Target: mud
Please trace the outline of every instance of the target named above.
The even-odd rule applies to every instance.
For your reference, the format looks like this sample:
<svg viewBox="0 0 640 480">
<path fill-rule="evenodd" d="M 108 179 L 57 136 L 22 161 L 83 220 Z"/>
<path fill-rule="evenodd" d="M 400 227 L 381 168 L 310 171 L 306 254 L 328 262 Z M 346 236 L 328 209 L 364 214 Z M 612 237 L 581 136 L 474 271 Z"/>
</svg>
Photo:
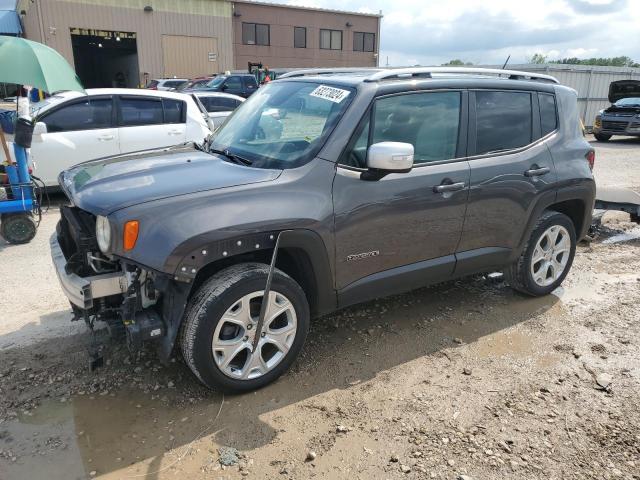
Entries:
<svg viewBox="0 0 640 480">
<path fill-rule="evenodd" d="M 44 334 L 49 320 L 42 320 L 47 303 L 67 321 L 60 295 L 42 286 L 41 303 L 32 310 L 5 296 L 5 318 L 21 320 L 0 330 L 0 479 L 254 478 L 455 479 L 462 474 L 474 479 L 640 479 L 640 314 L 640 240 L 632 233 L 638 228 L 623 214 L 606 214 L 595 241 L 579 245 L 575 263 L 563 287 L 545 298 L 527 298 L 511 291 L 499 275 L 473 277 L 350 308 L 314 322 L 304 352 L 291 371 L 274 384 L 250 395 L 224 396 L 201 388 L 178 356 L 167 368 L 157 365 L 153 350 L 132 357 L 118 345 L 107 346 L 105 367 L 93 373 L 88 370 L 84 327 L 77 324 Z M 25 275 L 54 283 L 47 266 L 31 259 L 23 261 Z M 235 449 L 230 461 L 220 462 L 220 447 Z M 47 235 L 54 222 L 47 217 L 38 236 Z M 14 248 L 6 246 L 0 255 L 2 262 Z"/>
</svg>

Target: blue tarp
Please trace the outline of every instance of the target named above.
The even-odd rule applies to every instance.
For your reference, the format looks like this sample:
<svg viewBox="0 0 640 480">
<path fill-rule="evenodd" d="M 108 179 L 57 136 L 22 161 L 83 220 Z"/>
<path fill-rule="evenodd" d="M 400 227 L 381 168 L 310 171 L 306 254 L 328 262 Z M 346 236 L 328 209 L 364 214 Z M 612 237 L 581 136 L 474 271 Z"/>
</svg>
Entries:
<svg viewBox="0 0 640 480">
<path fill-rule="evenodd" d="M 0 35 L 18 35 L 22 33 L 22 28 L 19 16 L 17 12 L 17 0 L 0 0 Z"/>
</svg>

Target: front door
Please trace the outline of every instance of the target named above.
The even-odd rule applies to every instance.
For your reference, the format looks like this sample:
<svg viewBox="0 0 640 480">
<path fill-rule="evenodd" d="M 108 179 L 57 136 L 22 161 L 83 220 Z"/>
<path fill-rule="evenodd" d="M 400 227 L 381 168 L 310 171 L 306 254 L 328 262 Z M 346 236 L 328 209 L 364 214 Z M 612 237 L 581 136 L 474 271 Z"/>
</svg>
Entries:
<svg viewBox="0 0 640 480">
<path fill-rule="evenodd" d="M 113 117 L 113 102 L 111 97 L 86 97 L 71 101 L 43 114 L 38 120 L 46 124 L 48 133 L 34 135 L 30 151 L 30 159 L 33 166 L 34 175 L 43 180 L 46 186 L 58 186 L 57 178 L 62 171 L 76 164 L 90 160 L 120 153 L 119 146 L 118 132 Z"/>
<path fill-rule="evenodd" d="M 477 264 L 490 268 L 492 260 L 497 266 L 505 261 L 520 242 L 536 201 L 544 195 L 554 196 L 556 174 L 552 158 L 545 142 L 541 137 L 550 138 L 556 128 L 556 108 L 553 94 L 516 91 L 498 91 L 480 90 L 470 93 L 470 127 L 469 146 L 471 175 L 469 199 L 463 233 L 458 250 L 458 274 L 472 273 L 467 268 L 476 269 Z M 486 256 L 479 264 L 474 258 L 478 255 Z"/>
<path fill-rule="evenodd" d="M 225 81 L 221 89 L 226 93 L 242 96 L 246 97 L 247 96 L 244 90 L 242 80 L 240 76 L 229 76 Z"/>
<path fill-rule="evenodd" d="M 354 138 L 344 153 L 338 166 L 333 188 L 336 252 L 336 282 L 338 290 L 352 289 L 362 301 L 362 292 L 369 290 L 365 297 L 375 297 L 375 288 L 367 288 L 368 282 L 380 283 L 381 275 L 389 283 L 406 273 L 405 278 L 415 278 L 416 272 L 429 284 L 427 270 L 434 275 L 446 277 L 452 273 L 455 263 L 454 253 L 460 238 L 468 194 L 469 166 L 464 157 L 466 134 L 466 93 L 458 91 L 433 91 L 388 96 L 377 99 L 367 117 L 362 121 Z M 408 173 L 389 174 L 376 181 L 363 180 L 360 175 L 366 167 L 366 153 L 369 145 L 384 141 L 411 143 L 415 147 L 414 168 Z M 398 290 L 405 290 L 421 286 L 416 284 Z"/>
</svg>

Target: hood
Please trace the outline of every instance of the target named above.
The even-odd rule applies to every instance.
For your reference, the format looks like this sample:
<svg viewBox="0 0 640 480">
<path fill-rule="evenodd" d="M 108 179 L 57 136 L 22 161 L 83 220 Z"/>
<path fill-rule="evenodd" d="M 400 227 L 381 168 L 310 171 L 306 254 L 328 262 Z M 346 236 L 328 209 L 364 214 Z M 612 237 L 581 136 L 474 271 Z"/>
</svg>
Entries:
<svg viewBox="0 0 640 480">
<path fill-rule="evenodd" d="M 80 208 L 97 215 L 107 215 L 117 210 L 142 203 L 165 198 L 193 193 L 275 180 L 282 171 L 248 167 L 227 162 L 220 157 L 195 149 L 192 144 L 175 147 L 147 151 L 94 160 L 80 164 L 60 174 L 60 184 L 71 201 Z"/>
<path fill-rule="evenodd" d="M 635 97 L 640 97 L 640 80 L 621 80 L 612 82 L 609 87 L 609 92 L 608 99 L 612 104 L 624 98 Z"/>
</svg>

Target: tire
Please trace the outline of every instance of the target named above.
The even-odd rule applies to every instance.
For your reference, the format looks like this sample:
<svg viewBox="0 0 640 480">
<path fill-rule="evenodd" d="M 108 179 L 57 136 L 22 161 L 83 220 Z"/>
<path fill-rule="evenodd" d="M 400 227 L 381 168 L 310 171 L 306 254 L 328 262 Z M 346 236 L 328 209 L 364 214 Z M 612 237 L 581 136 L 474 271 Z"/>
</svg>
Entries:
<svg viewBox="0 0 640 480">
<path fill-rule="evenodd" d="M 20 214 L 6 214 L 1 217 L 0 222 L 0 235 L 8 242 L 12 244 L 25 244 L 30 242 L 36 235 L 37 227 L 35 220 L 30 214 L 18 213 Z"/>
<path fill-rule="evenodd" d="M 215 274 L 202 285 L 188 303 L 181 331 L 181 348 L 185 361 L 197 378 L 207 387 L 229 393 L 239 393 L 261 388 L 272 382 L 287 371 L 302 349 L 309 329 L 310 317 L 309 307 L 304 291 L 294 280 L 285 273 L 277 269 L 273 273 L 270 298 L 284 313 L 271 318 L 267 314 L 257 350 L 261 357 L 249 353 L 262 300 L 261 295 L 265 288 L 269 267 L 259 263 L 244 263 L 229 267 Z M 278 349 L 272 341 L 281 344 L 284 348 Z M 221 323 L 223 317 L 233 320 Z M 243 318 L 250 318 L 241 326 Z M 279 329 L 277 324 L 287 324 Z"/>
<path fill-rule="evenodd" d="M 553 211 L 545 211 L 537 222 L 532 232 L 531 236 L 519 258 L 511 266 L 505 270 L 505 278 L 512 288 L 522 293 L 532 296 L 541 296 L 549 294 L 561 284 L 570 270 L 575 255 L 576 243 L 576 236 L 574 224 L 569 217 L 561 213 Z M 554 237 L 555 232 L 559 232 L 555 238 L 554 250 L 549 251 L 544 248 Z M 562 254 L 555 252 L 559 252 L 563 250 Z M 539 254 L 543 254 L 542 259 Z"/>
<path fill-rule="evenodd" d="M 604 142 L 608 141 L 613 136 L 610 134 L 595 133 L 594 136 L 597 141 Z"/>
</svg>

